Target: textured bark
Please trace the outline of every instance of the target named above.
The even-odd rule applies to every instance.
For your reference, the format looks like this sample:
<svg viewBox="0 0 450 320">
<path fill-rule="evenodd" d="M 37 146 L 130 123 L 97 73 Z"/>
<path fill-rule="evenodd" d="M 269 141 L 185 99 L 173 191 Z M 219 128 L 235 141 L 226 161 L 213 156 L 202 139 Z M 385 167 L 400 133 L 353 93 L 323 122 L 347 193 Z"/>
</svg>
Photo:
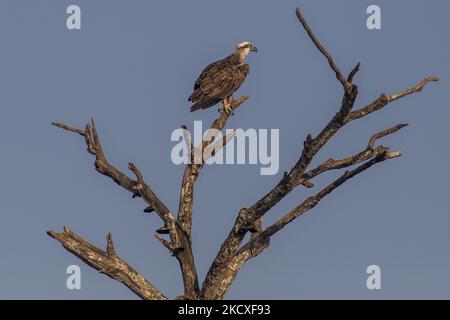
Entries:
<svg viewBox="0 0 450 320">
<path fill-rule="evenodd" d="M 240 268 L 244 265 L 246 261 L 258 255 L 268 247 L 271 236 L 283 228 L 299 216 L 316 206 L 320 201 L 324 197 L 351 178 L 378 163 L 390 159 L 401 156 L 400 152 L 390 152 L 388 147 L 381 146 L 374 148 L 374 143 L 380 138 L 396 132 L 407 125 L 400 124 L 392 128 L 374 134 L 370 139 L 366 149 L 354 155 L 338 160 L 329 159 L 322 164 L 304 174 L 301 179 L 305 181 L 327 171 L 345 168 L 362 162 L 365 163 L 351 171 L 347 171 L 338 179 L 330 184 L 313 197 L 309 197 L 297 207 L 273 224 L 262 231 L 260 224 L 256 227 L 249 242 L 234 252 L 234 246 L 240 246 L 242 241 L 238 243 L 240 238 L 235 237 L 233 232 L 239 232 L 239 230 L 233 230 L 221 248 L 225 253 L 210 269 L 206 278 L 201 294 L 201 298 L 206 299 L 220 299 L 224 296 L 234 280 Z M 240 213 L 239 216 L 248 214 L 244 208 Z M 244 230 L 240 236 L 245 237 Z M 239 217 L 236 223 L 239 224 Z M 257 221 L 261 221 L 260 217 Z"/>
<path fill-rule="evenodd" d="M 414 87 L 390 96 L 382 95 L 377 100 L 365 107 L 352 112 L 358 93 L 358 88 L 353 82 L 354 78 L 360 69 L 360 62 L 351 70 L 346 79 L 326 49 L 317 39 L 298 8 L 296 14 L 300 22 L 315 45 L 328 61 L 331 68 L 335 73 L 336 77 L 343 87 L 344 93 L 340 109 L 319 134 L 314 138 L 309 134 L 304 143 L 304 148 L 298 161 L 290 171 L 286 172 L 277 185 L 259 200 L 248 208 L 241 209 L 235 222 L 228 236 L 222 244 L 208 272 L 204 282 L 201 296 L 206 299 L 219 297 L 223 297 L 225 293 L 220 291 L 226 287 L 228 291 L 229 286 L 223 286 L 224 281 L 231 284 L 237 273 L 234 269 L 228 272 L 226 267 L 241 251 L 242 242 L 248 231 L 253 232 L 255 224 L 269 211 L 299 185 L 312 188 L 313 184 L 310 179 L 326 171 L 350 166 L 371 159 L 379 159 L 378 155 L 389 150 L 382 146 L 373 151 L 373 144 L 377 139 L 401 129 L 405 125 L 400 125 L 379 133 L 372 138 L 367 149 L 356 155 L 339 161 L 331 160 L 308 172 L 306 171 L 313 158 L 321 149 L 343 126 L 352 121 L 363 117 L 373 112 L 380 110 L 389 103 L 413 93 L 421 91 L 428 82 L 439 80 L 434 76 L 428 77 Z M 301 207 L 310 210 L 309 206 Z M 391 156 L 398 153 L 390 153 Z M 270 236 L 265 240 L 269 240 Z"/>
<path fill-rule="evenodd" d="M 191 239 L 194 193 L 195 184 L 207 158 L 215 152 L 207 152 L 203 157 L 203 150 L 218 150 L 233 138 L 234 134 L 230 134 L 215 142 L 211 133 L 205 137 L 199 146 L 195 147 L 185 133 L 185 138 L 189 152 L 191 163 L 186 165 L 182 180 L 179 202 L 178 214 L 176 218 L 145 181 L 141 173 L 133 163 L 129 163 L 129 169 L 133 172 L 135 179 L 129 177 L 108 163 L 103 152 L 94 122 L 87 125 L 84 130 L 73 128 L 61 123 L 53 123 L 57 127 L 77 133 L 85 138 L 88 152 L 95 156 L 95 167 L 98 172 L 109 177 L 122 187 L 146 202 L 145 212 L 155 211 L 165 225 L 156 231 L 155 236 L 178 260 L 183 278 L 184 292 L 178 299 L 223 299 L 234 281 L 239 271 L 247 261 L 259 255 L 268 248 L 272 237 L 298 217 L 312 209 L 325 197 L 355 176 L 377 164 L 401 156 L 400 152 L 391 151 L 383 145 L 375 146 L 378 140 L 403 128 L 407 125 L 400 124 L 372 135 L 363 151 L 341 159 L 330 159 L 313 168 L 309 168 L 315 156 L 345 125 L 382 109 L 392 102 L 422 90 L 429 82 L 439 80 L 434 76 L 426 78 L 411 88 L 388 96 L 384 94 L 366 106 L 353 111 L 359 88 L 353 81 L 360 69 L 358 62 L 346 78 L 329 53 L 315 36 L 298 8 L 296 14 L 301 24 L 314 44 L 326 59 L 343 89 L 343 95 L 339 109 L 317 136 L 307 135 L 298 160 L 272 189 L 253 204 L 240 210 L 230 231 L 220 248 L 209 269 L 201 288 L 199 286 Z M 65 248 L 96 269 L 123 283 L 143 299 L 167 299 L 164 295 L 116 255 L 111 236 L 107 238 L 107 251 L 102 251 L 65 228 L 63 234 L 49 231 L 48 234 L 59 241 Z M 313 188 L 315 184 L 310 180 L 329 171 L 348 168 L 359 165 L 345 172 L 314 195 L 307 198 L 268 227 L 264 228 L 263 223 L 264 216 L 298 186 Z M 219 117 L 211 124 L 211 129 L 222 130 L 231 116 L 222 110 Z M 249 98 L 244 96 L 236 100 L 223 101 L 234 110 Z M 244 243 L 245 236 L 250 232 L 250 239 Z"/>
<path fill-rule="evenodd" d="M 191 151 L 191 163 L 186 165 L 186 166 L 183 176 L 181 188 L 178 220 L 181 224 L 188 235 L 190 236 L 192 225 L 192 211 L 194 195 L 194 186 L 206 159 L 202 159 L 201 163 L 194 163 L 194 159 L 197 157 L 202 157 L 202 153 L 207 147 L 213 143 L 213 141 L 209 140 L 208 134 L 200 145 L 202 146 L 194 147 L 189 142 L 188 147 Z M 214 121 L 211 126 L 210 129 L 222 130 L 225 126 L 230 116 L 230 115 L 225 112 L 221 112 L 219 118 Z M 247 96 L 243 96 L 236 100 L 232 100 L 230 103 L 233 111 L 249 98 Z M 225 139 L 222 144 L 226 144 L 229 140 Z M 182 127 L 186 129 L 186 126 Z"/>
<path fill-rule="evenodd" d="M 440 80 L 435 76 L 431 76 L 422 80 L 415 86 L 409 89 L 387 96 L 383 93 L 374 101 L 368 105 L 355 111 L 351 112 L 346 120 L 348 122 L 361 118 L 369 114 L 379 110 L 385 107 L 389 103 L 404 97 L 408 95 L 422 91 L 425 86 L 430 82 L 434 82 Z"/>
<path fill-rule="evenodd" d="M 192 298 L 196 297 L 199 291 L 198 279 L 190 238 L 179 224 L 174 216 L 161 200 L 157 196 L 150 187 L 144 180 L 143 175 L 133 163 L 129 163 L 129 168 L 136 177 L 135 181 L 108 163 L 103 152 L 100 141 L 94 121 L 92 119 L 91 124 L 86 125 L 84 130 L 71 127 L 61 123 L 53 123 L 54 126 L 61 128 L 65 130 L 77 133 L 85 138 L 88 152 L 95 156 L 95 167 L 98 172 L 113 179 L 118 185 L 131 192 L 134 198 L 141 198 L 149 205 L 143 211 L 150 212 L 155 211 L 164 223 L 164 226 L 155 232 L 163 234 L 169 233 L 170 241 L 165 240 L 165 246 L 169 249 L 179 262 L 184 284 L 184 296 Z"/>
<path fill-rule="evenodd" d="M 78 257 L 86 263 L 97 270 L 122 283 L 136 294 L 143 299 L 154 300 L 166 300 L 167 298 L 149 282 L 124 261 L 117 256 L 114 247 L 111 234 L 107 235 L 107 250 L 104 251 L 96 247 L 80 237 L 65 227 L 63 233 L 48 231 L 48 235 L 60 242 L 64 248 Z"/>
</svg>

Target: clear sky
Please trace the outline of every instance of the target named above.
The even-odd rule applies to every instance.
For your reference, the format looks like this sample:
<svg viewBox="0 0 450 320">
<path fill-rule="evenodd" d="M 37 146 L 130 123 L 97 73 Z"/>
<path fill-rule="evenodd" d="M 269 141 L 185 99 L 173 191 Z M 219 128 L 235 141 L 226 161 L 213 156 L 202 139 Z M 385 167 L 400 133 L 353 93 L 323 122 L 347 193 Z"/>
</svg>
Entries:
<svg viewBox="0 0 450 320">
<path fill-rule="evenodd" d="M 93 169 L 93 160 L 79 137 L 50 126 L 51 121 L 61 121 L 74 126 L 82 126 L 94 116 L 110 163 L 125 171 L 130 160 L 136 163 L 161 199 L 176 212 L 183 167 L 172 164 L 170 133 L 184 123 L 191 127 L 195 119 L 209 123 L 218 115 L 216 108 L 189 114 L 187 100 L 197 75 L 205 65 L 230 53 L 238 41 L 251 40 L 260 51 L 248 59 L 252 71 L 239 93 L 251 97 L 228 123 L 229 128 L 276 128 L 280 130 L 280 172 L 274 176 L 260 176 L 258 165 L 206 166 L 197 183 L 193 233 L 194 252 L 201 281 L 240 208 L 249 206 L 272 187 L 297 159 L 307 133 L 316 134 L 338 109 L 342 94 L 338 81 L 295 18 L 295 7 L 300 5 L 311 26 L 346 74 L 360 60 L 362 69 L 355 79 L 361 90 L 355 106 L 362 106 L 385 92 L 389 94 L 412 86 L 426 76 L 436 74 L 442 80 L 427 87 L 423 92 L 389 105 L 386 109 L 345 127 L 319 155 L 315 163 L 356 153 L 364 148 L 371 134 L 403 122 L 411 126 L 381 141 L 404 154 L 401 158 L 382 163 L 350 181 L 272 239 L 270 248 L 243 268 L 226 298 L 450 298 L 450 207 L 449 203 L 450 115 L 448 17 L 449 1 L 367 1 L 363 0 L 329 1 L 210 1 L 40 0 L 1 0 L 0 5 L 0 145 L 2 150 L 0 160 L 0 298 L 136 299 L 129 289 L 90 268 L 46 235 L 48 229 L 61 231 L 63 224 L 93 243 L 104 248 L 106 233 L 112 232 L 118 253 L 169 297 L 182 294 L 182 284 L 177 261 L 152 237 L 161 224 L 157 216 L 141 213 L 145 205 Z M 269 222 L 282 215 L 339 173 L 334 172 L 319 180 L 314 190 L 297 189 L 267 215 Z M 82 11 L 82 30 L 69 32 L 65 25 L 67 5 L 79 4 Z M 78 264 L 82 272 L 82 290 L 66 290 L 66 266 Z M 382 30 L 366 29 L 366 7 L 377 3 L 382 9 Z M 382 268 L 382 290 L 366 289 L 366 267 L 374 264 Z"/>
</svg>

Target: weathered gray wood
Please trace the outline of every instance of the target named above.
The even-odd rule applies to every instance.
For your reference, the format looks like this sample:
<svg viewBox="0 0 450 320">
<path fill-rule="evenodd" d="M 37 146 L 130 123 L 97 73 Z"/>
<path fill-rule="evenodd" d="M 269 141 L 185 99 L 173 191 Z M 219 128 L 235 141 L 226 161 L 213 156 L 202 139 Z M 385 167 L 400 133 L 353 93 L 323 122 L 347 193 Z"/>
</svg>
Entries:
<svg viewBox="0 0 450 320">
<path fill-rule="evenodd" d="M 376 100 L 364 107 L 352 111 L 358 94 L 358 87 L 352 81 L 361 68 L 359 62 L 346 78 L 323 45 L 316 38 L 299 9 L 295 13 L 303 27 L 315 45 L 325 57 L 343 88 L 344 93 L 339 110 L 325 126 L 316 137 L 308 135 L 304 143 L 303 149 L 297 162 L 269 192 L 249 207 L 240 210 L 233 226 L 223 243 L 209 269 L 201 288 L 199 286 L 191 239 L 194 192 L 195 184 L 206 159 L 186 165 L 181 186 L 178 214 L 176 218 L 145 181 L 141 173 L 133 163 L 129 163 L 129 169 L 133 172 L 135 179 L 129 177 L 108 163 L 102 149 L 96 127 L 93 121 L 82 130 L 59 123 L 53 123 L 58 127 L 84 136 L 88 152 L 95 156 L 95 167 L 98 172 L 109 177 L 119 185 L 132 193 L 134 197 L 142 198 L 146 203 L 145 212 L 155 212 L 161 219 L 164 225 L 156 231 L 155 237 L 178 259 L 183 279 L 184 293 L 176 299 L 223 299 L 234 281 L 239 271 L 247 261 L 257 256 L 269 247 L 271 238 L 291 222 L 317 205 L 321 200 L 353 177 L 369 169 L 374 165 L 401 156 L 400 152 L 393 152 L 383 145 L 375 146 L 376 142 L 383 137 L 394 133 L 407 125 L 401 124 L 372 135 L 365 149 L 351 156 L 336 160 L 330 159 L 314 168 L 307 170 L 317 153 L 326 145 L 337 132 L 350 122 L 364 117 L 383 108 L 392 102 L 422 90 L 429 82 L 439 80 L 434 76 L 426 78 L 412 88 L 390 95 L 381 94 Z M 107 236 L 107 248 L 104 252 L 66 228 L 63 233 L 48 231 L 49 235 L 57 240 L 69 251 L 94 268 L 123 283 L 143 299 L 167 299 L 155 287 L 141 276 L 116 254 L 111 235 Z M 309 197 L 268 227 L 263 227 L 263 217 L 293 190 L 300 185 L 310 188 L 314 187 L 312 179 L 325 172 L 347 168 L 359 164 L 356 168 L 347 171 L 313 196 Z M 204 150 L 217 143 L 207 137 L 196 148 L 188 141 L 192 161 L 198 150 Z M 222 130 L 231 115 L 223 110 L 220 115 L 211 125 L 212 129 Z M 233 111 L 249 98 L 245 96 L 236 100 L 224 101 Z M 248 232 L 252 233 L 250 238 L 246 243 L 242 242 Z M 224 137 L 222 144 L 226 144 L 231 137 Z M 169 234 L 168 240 L 158 234 Z"/>
</svg>

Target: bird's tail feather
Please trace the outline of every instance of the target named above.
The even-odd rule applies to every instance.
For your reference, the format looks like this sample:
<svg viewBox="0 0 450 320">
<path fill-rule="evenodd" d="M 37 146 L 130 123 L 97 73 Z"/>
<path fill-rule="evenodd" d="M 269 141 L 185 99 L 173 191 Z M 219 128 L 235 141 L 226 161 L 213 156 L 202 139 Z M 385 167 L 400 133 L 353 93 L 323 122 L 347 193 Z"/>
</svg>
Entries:
<svg viewBox="0 0 450 320">
<path fill-rule="evenodd" d="M 219 102 L 217 99 L 204 99 L 199 101 L 198 101 L 191 106 L 190 111 L 191 112 L 193 112 L 200 109 L 205 109 L 210 107 Z"/>
<path fill-rule="evenodd" d="M 201 90 L 198 89 L 194 91 L 188 99 L 188 101 L 192 101 L 196 100 L 200 97 L 201 93 Z"/>
</svg>

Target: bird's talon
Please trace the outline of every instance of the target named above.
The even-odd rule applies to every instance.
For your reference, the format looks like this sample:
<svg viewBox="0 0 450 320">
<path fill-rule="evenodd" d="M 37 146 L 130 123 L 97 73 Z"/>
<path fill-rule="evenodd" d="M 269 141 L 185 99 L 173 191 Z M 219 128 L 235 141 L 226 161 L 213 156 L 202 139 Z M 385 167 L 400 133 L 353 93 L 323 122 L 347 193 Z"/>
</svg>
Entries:
<svg viewBox="0 0 450 320">
<path fill-rule="evenodd" d="M 233 115 L 234 112 L 232 107 L 230 105 L 226 104 L 225 106 L 224 104 L 223 110 L 228 116 Z"/>
</svg>

